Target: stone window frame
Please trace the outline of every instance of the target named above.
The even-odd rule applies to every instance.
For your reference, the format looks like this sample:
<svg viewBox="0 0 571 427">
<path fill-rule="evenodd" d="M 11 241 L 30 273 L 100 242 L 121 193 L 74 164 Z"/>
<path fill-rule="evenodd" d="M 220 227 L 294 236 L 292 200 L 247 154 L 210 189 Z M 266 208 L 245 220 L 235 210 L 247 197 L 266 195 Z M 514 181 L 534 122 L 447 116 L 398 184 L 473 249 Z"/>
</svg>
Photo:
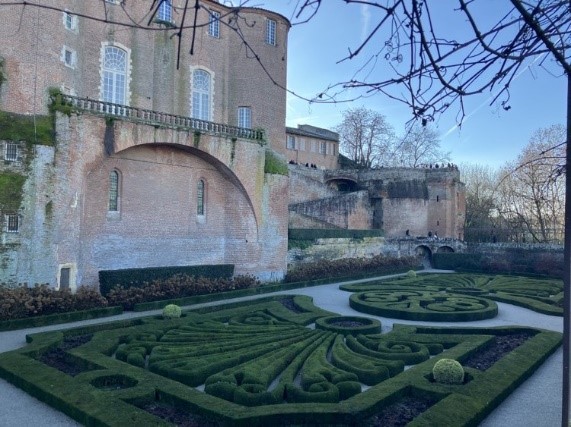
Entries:
<svg viewBox="0 0 571 427">
<path fill-rule="evenodd" d="M 318 146 L 319 154 L 327 155 L 327 143 L 328 142 L 323 141 L 319 142 L 319 148 Z"/>
<path fill-rule="evenodd" d="M 56 290 L 62 290 L 61 281 L 61 275 L 63 269 L 69 269 L 69 286 L 67 289 L 71 290 L 72 292 L 76 290 L 77 286 L 77 263 L 66 263 L 64 264 L 59 264 L 58 267 L 56 280 L 57 286 Z"/>
<path fill-rule="evenodd" d="M 8 233 L 20 233 L 21 223 L 20 215 L 16 213 L 7 213 L 4 215 L 5 219 L 5 231 Z"/>
<path fill-rule="evenodd" d="M 74 69 L 76 69 L 75 68 L 77 64 L 77 55 L 76 51 L 64 45 L 62 48 L 60 61 L 61 60 L 67 67 Z"/>
<path fill-rule="evenodd" d="M 277 21 L 268 18 L 266 21 L 265 41 L 267 45 L 276 46 L 276 42 L 277 38 L 276 35 L 277 25 Z"/>
<path fill-rule="evenodd" d="M 248 106 L 242 106 L 238 107 L 238 127 L 249 129 L 251 129 L 252 125 L 252 108 Z"/>
<path fill-rule="evenodd" d="M 296 148 L 296 140 L 295 136 L 291 135 L 287 135 L 286 148 L 287 149 L 291 150 L 295 150 Z"/>
<path fill-rule="evenodd" d="M 74 14 L 67 10 L 65 10 L 62 15 L 62 19 L 64 28 L 74 33 L 78 31 L 78 19 L 77 15 Z"/>
<path fill-rule="evenodd" d="M 123 105 L 129 106 L 131 94 L 130 90 L 131 86 L 131 72 L 132 68 L 131 61 L 131 49 L 117 42 L 101 42 L 100 59 L 100 68 L 99 66 L 100 74 L 99 100 L 105 102 L 112 102 L 105 99 L 104 93 L 105 85 L 106 71 L 113 71 L 105 68 L 106 62 L 106 53 L 108 48 L 114 48 L 125 52 L 125 81 Z M 114 112 L 110 111 L 108 112 L 112 113 Z"/>
<path fill-rule="evenodd" d="M 172 0 L 164 0 L 159 4 L 156 15 L 156 18 L 159 22 L 174 23 L 173 14 L 173 9 Z"/>
<path fill-rule="evenodd" d="M 208 121 L 214 121 L 214 106 L 215 84 L 215 73 L 211 70 L 205 67 L 200 66 L 192 67 L 191 65 L 190 70 L 190 108 L 189 116 L 196 119 Z M 195 73 L 200 72 L 206 73 L 209 77 L 209 89 L 208 93 L 201 91 L 195 91 Z M 208 106 L 204 108 L 201 103 L 200 111 L 195 111 L 195 95 L 201 95 L 208 94 Z M 194 114 L 198 112 L 198 116 Z"/>
<path fill-rule="evenodd" d="M 206 181 L 204 178 L 200 178 L 196 185 L 196 212 L 198 218 L 204 218 L 206 215 L 206 198 L 207 200 L 206 193 L 207 195 L 206 186 Z"/>
<path fill-rule="evenodd" d="M 220 19 L 221 15 L 219 11 L 209 10 L 209 17 L 208 34 L 212 37 L 216 38 L 220 38 Z"/>
<path fill-rule="evenodd" d="M 122 190 L 122 174 L 118 169 L 114 168 L 108 172 L 107 191 L 107 219 L 120 219 L 121 212 Z M 113 182 L 114 176 L 117 180 Z"/>
<path fill-rule="evenodd" d="M 19 158 L 19 144 L 12 142 L 6 141 L 4 147 L 4 160 L 6 161 L 13 162 L 17 162 Z"/>
</svg>

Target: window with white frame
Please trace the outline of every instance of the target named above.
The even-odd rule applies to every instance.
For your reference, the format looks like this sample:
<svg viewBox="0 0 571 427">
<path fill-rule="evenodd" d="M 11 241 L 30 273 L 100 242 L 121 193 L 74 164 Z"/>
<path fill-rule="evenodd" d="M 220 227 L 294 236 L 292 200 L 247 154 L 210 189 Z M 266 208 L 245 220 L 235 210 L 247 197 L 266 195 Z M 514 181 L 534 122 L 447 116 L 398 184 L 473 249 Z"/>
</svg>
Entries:
<svg viewBox="0 0 571 427">
<path fill-rule="evenodd" d="M 63 22 L 64 26 L 67 30 L 74 31 L 77 29 L 77 16 L 74 15 L 67 11 L 63 11 Z"/>
<path fill-rule="evenodd" d="M 210 116 L 211 78 L 209 73 L 200 69 L 196 69 L 192 75 L 192 93 L 191 97 L 192 107 L 191 109 L 193 118 L 204 120 L 210 120 Z"/>
<path fill-rule="evenodd" d="M 208 34 L 213 37 L 218 38 L 220 37 L 220 13 L 216 11 L 209 11 L 209 21 Z"/>
<path fill-rule="evenodd" d="M 238 127 L 240 127 L 250 129 L 252 124 L 252 116 L 251 107 L 239 107 L 238 110 Z"/>
<path fill-rule="evenodd" d="M 112 170 L 109 175 L 108 198 L 108 212 L 119 212 L 119 174 L 116 170 Z"/>
<path fill-rule="evenodd" d="M 7 161 L 17 161 L 18 159 L 18 146 L 16 143 L 10 142 L 5 143 L 4 158 Z"/>
<path fill-rule="evenodd" d="M 65 46 L 62 48 L 61 59 L 67 67 L 74 68 L 75 68 L 77 61 L 77 55 L 75 51 Z"/>
<path fill-rule="evenodd" d="M 266 43 L 275 46 L 276 44 L 276 25 L 277 25 L 276 21 L 269 19 L 266 22 L 266 35 L 265 39 Z"/>
<path fill-rule="evenodd" d="M 205 210 L 205 185 L 204 180 L 199 180 L 197 186 L 197 215 L 202 216 L 204 216 Z"/>
<path fill-rule="evenodd" d="M 172 1 L 170 0 L 162 0 L 162 1 L 159 5 L 159 7 L 156 15 L 156 19 L 160 21 L 167 22 L 172 22 Z"/>
<path fill-rule="evenodd" d="M 325 142 L 320 142 L 319 147 L 319 153 L 322 154 L 326 154 L 327 152 L 327 143 Z"/>
<path fill-rule="evenodd" d="M 287 135 L 287 141 L 286 148 L 291 150 L 295 150 L 296 146 L 296 143 L 295 136 L 291 135 Z"/>
<path fill-rule="evenodd" d="M 6 231 L 10 233 L 15 233 L 19 232 L 20 223 L 19 220 L 19 215 L 17 214 L 7 214 L 6 216 L 5 214 L 6 227 Z"/>
<path fill-rule="evenodd" d="M 105 46 L 103 53 L 102 69 L 102 101 L 107 102 L 124 105 L 126 104 L 127 80 L 127 51 L 114 46 Z"/>
</svg>

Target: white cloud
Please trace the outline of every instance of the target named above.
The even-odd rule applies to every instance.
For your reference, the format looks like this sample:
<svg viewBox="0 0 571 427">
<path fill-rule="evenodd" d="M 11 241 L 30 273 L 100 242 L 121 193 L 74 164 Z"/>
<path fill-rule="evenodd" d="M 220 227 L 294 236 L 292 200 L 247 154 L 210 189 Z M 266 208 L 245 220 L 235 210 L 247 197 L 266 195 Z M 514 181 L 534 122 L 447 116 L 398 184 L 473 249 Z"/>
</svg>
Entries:
<svg viewBox="0 0 571 427">
<path fill-rule="evenodd" d="M 367 5 L 362 5 L 360 9 L 361 19 L 361 41 L 364 41 L 368 35 L 371 18 L 371 14 L 370 7 Z"/>
</svg>

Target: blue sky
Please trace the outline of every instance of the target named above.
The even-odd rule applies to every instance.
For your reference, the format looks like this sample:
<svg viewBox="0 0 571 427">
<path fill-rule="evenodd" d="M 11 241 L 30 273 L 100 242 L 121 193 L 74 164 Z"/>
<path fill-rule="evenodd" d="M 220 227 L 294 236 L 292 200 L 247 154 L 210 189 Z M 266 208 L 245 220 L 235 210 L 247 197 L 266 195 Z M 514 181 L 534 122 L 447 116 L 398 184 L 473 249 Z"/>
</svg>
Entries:
<svg viewBox="0 0 571 427">
<path fill-rule="evenodd" d="M 435 123 L 441 138 L 441 148 L 451 153 L 451 160 L 455 163 L 479 163 L 496 167 L 516 158 L 535 130 L 555 124 L 565 124 L 566 110 L 566 78 L 557 77 L 534 65 L 522 72 L 512 85 L 510 102 L 511 110 L 505 111 L 498 105 L 489 106 L 490 93 L 467 98 L 466 109 L 468 116 L 459 130 L 455 125 L 458 108 L 454 106 Z M 352 5 L 348 6 L 339 0 L 326 0 L 316 17 L 307 24 L 293 26 L 289 33 L 288 60 L 288 89 L 306 98 L 312 98 L 332 83 L 350 79 L 360 62 L 356 61 L 337 62 L 346 56 L 349 48 L 355 49 L 376 20 L 376 11 L 369 7 Z M 402 133 L 406 122 L 412 117 L 409 109 L 403 104 L 389 99 L 381 94 L 349 103 L 329 104 L 312 104 L 288 94 L 287 125 L 294 127 L 298 124 L 309 124 L 332 129 L 341 122 L 343 110 L 363 106 L 384 114 L 398 133 Z M 251 0 L 245 4 L 275 11 L 294 21 L 291 14 L 299 0 Z M 482 11 L 492 20 L 500 0 L 489 0 L 489 11 Z M 441 0 L 445 4 L 456 5 L 457 1 Z M 463 31 L 462 27 L 451 30 Z"/>
</svg>

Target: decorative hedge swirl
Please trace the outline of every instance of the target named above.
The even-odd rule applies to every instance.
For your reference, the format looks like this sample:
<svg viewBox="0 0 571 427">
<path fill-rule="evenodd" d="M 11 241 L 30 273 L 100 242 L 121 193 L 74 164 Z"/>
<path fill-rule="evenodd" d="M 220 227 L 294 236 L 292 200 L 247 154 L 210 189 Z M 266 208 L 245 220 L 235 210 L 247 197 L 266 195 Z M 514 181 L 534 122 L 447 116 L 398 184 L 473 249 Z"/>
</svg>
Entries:
<svg viewBox="0 0 571 427">
<path fill-rule="evenodd" d="M 364 313 L 393 318 L 422 321 L 472 321 L 492 318 L 496 316 L 498 311 L 497 304 L 487 299 L 453 294 L 423 291 L 380 290 L 356 293 L 350 296 L 350 306 L 356 310 Z"/>
<path fill-rule="evenodd" d="M 346 329 L 361 327 L 357 319 L 338 316 L 313 306 L 309 297 L 296 296 L 289 302 L 281 296 L 183 312 L 180 318 L 151 317 L 30 335 L 27 347 L 0 355 L 0 376 L 86 425 L 168 425 L 168 421 L 160 419 L 150 408 L 159 405 L 180 412 L 186 420 L 195 419 L 199 425 L 265 426 L 270 425 L 365 425 L 384 408 L 407 397 L 428 397 L 432 406 L 414 421 L 419 425 L 447 425 L 453 412 L 456 426 L 475 425 L 538 367 L 561 344 L 561 334 L 528 328 L 442 328 L 396 325 L 390 333 L 345 334 Z M 523 329 L 529 337 L 507 356 L 484 370 L 466 368 L 470 380 L 469 387 L 458 385 L 454 389 L 428 380 L 435 362 L 444 357 L 460 361 L 488 347 L 495 337 L 521 333 Z M 51 362 L 49 367 L 43 356 L 55 350 L 66 364 L 84 368 L 73 374 Z M 311 328 L 312 323 L 325 319 L 338 319 L 345 329 L 339 332 Z"/>
<path fill-rule="evenodd" d="M 343 290 L 356 293 L 371 292 L 386 292 L 378 295 L 363 298 L 375 300 L 386 309 L 385 314 L 380 314 L 380 311 L 370 308 L 359 310 L 369 314 L 387 315 L 398 318 L 422 320 L 439 320 L 429 319 L 422 314 L 417 317 L 404 314 L 398 315 L 397 307 L 403 307 L 410 303 L 410 307 L 402 311 L 412 312 L 416 297 L 421 297 L 419 292 L 445 293 L 449 295 L 446 302 L 438 302 L 429 308 L 434 311 L 449 311 L 452 307 L 465 313 L 460 318 L 467 317 L 466 309 L 471 305 L 475 308 L 480 302 L 465 300 L 453 300 L 457 298 L 473 297 L 479 300 L 483 299 L 508 303 L 524 307 L 547 315 L 563 315 L 563 282 L 557 279 L 535 278 L 516 276 L 473 274 L 428 274 L 415 277 L 403 277 L 357 284 L 339 286 Z M 358 304 L 353 308 L 366 305 L 370 306 L 374 304 Z M 409 302 L 405 301 L 408 294 L 411 298 Z M 423 306 L 419 313 L 426 311 Z M 475 317 L 467 320 L 479 320 Z M 454 321 L 453 316 L 449 320 Z"/>
</svg>

